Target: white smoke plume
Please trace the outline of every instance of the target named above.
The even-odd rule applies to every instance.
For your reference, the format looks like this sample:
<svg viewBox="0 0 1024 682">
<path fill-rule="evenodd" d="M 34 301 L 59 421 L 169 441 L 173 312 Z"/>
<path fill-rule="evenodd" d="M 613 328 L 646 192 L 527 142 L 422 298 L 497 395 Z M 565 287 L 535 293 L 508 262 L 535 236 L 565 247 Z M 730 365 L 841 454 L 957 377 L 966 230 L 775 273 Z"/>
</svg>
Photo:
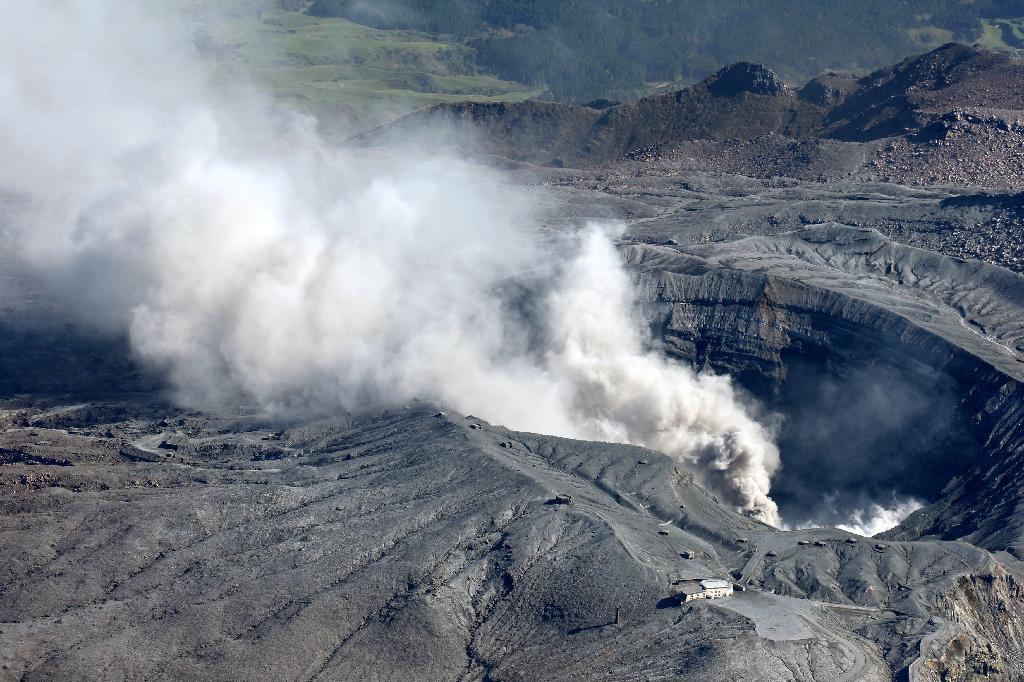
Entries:
<svg viewBox="0 0 1024 682">
<path fill-rule="evenodd" d="M 894 502 L 892 506 L 886 507 L 876 503 L 871 504 L 867 509 L 857 509 L 850 516 L 850 522 L 846 524 L 839 524 L 838 528 L 865 536 L 870 537 L 896 527 L 912 513 L 923 506 L 923 502 L 913 499 L 909 499 L 901 501 Z"/>
<path fill-rule="evenodd" d="M 127 332 L 138 359 L 164 371 L 180 404 L 207 409 L 242 399 L 256 401 L 269 412 L 288 415 L 368 410 L 425 398 L 520 430 L 648 445 L 680 458 L 729 504 L 777 525 L 779 518 L 768 491 L 780 458 L 767 430 L 748 415 L 727 378 L 698 374 L 659 355 L 633 315 L 634 289 L 609 236 L 593 226 L 566 245 L 560 258 L 538 248 L 531 234 L 529 200 L 487 169 L 457 160 L 406 153 L 399 157 L 331 148 L 318 141 L 312 121 L 275 108 L 244 92 L 211 87 L 180 33 L 166 31 L 124 3 L 43 0 L 5 4 L 0 13 L 0 188 L 30 198 L 34 210 L 12 224 L 22 260 L 31 264 L 77 315 L 104 329 Z M 534 329 L 525 329 L 501 291 L 517 280 L 540 289 Z"/>
<path fill-rule="evenodd" d="M 579 418 L 586 437 L 640 444 L 684 457 L 712 489 L 726 492 L 731 502 L 775 524 L 779 522 L 777 508 L 769 496 L 771 476 L 779 467 L 779 454 L 764 427 L 749 416 L 739 402 L 727 377 L 695 373 L 689 368 L 670 361 L 656 351 L 647 349 L 640 322 L 632 318 L 635 293 L 619 255 L 607 237 L 593 230 L 584 236 L 582 248 L 550 295 L 550 322 L 555 340 L 547 361 L 563 386 L 572 387 L 568 410 Z"/>
</svg>

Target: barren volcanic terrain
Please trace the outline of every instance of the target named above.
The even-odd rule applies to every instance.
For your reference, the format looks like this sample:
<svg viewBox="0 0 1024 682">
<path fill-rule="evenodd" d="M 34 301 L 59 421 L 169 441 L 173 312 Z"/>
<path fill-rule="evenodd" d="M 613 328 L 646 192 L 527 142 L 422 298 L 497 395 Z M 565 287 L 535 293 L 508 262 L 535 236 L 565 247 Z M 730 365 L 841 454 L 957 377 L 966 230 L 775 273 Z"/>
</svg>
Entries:
<svg viewBox="0 0 1024 682">
<path fill-rule="evenodd" d="M 739 64 L 681 92 L 599 109 L 547 103 L 442 105 L 356 138 L 356 146 L 388 146 L 405 127 L 474 128 L 475 151 L 501 161 L 507 180 L 538 198 L 546 239 L 595 219 L 624 224 L 617 242 L 659 353 L 698 370 L 726 374 L 772 418 L 782 463 L 771 484 L 784 527 L 774 528 L 729 507 L 681 460 L 650 449 L 514 431 L 440 404 L 421 402 L 323 418 L 274 416 L 247 404 L 201 411 L 177 408 L 157 369 L 135 361 L 125 342 L 63 322 L 58 304 L 20 281 L 16 263 L 5 267 L 0 400 L 0 679 L 93 679 L 742 680 L 1024 680 L 1024 88 L 1024 65 L 1005 56 L 951 45 L 860 79 L 829 75 L 795 89 L 759 65 Z M 875 538 L 840 529 L 854 510 L 910 499 L 921 508 Z M 737 591 L 721 599 L 681 602 L 674 584 L 711 577 L 727 579 Z M 14 197 L 2 200 L 5 220 L 20 210 Z"/>
</svg>

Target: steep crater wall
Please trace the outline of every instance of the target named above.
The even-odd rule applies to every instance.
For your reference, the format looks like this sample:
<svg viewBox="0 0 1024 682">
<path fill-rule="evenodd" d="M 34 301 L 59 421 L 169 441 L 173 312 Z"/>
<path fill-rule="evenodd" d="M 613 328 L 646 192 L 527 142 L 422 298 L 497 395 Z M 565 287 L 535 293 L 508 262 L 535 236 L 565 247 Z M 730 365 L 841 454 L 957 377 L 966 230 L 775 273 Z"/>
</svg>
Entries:
<svg viewBox="0 0 1024 682">
<path fill-rule="evenodd" d="M 908 498 L 935 504 L 914 514 L 899 536 L 902 540 L 926 536 L 969 540 L 990 549 L 1020 551 L 1022 528 L 1014 518 L 1020 484 L 1005 485 L 1024 478 L 1015 461 L 1024 444 L 1020 426 L 1024 395 L 1010 363 L 986 357 L 980 346 L 990 320 L 973 321 L 969 304 L 948 335 L 943 333 L 940 316 L 929 313 L 926 328 L 917 302 L 908 297 L 905 307 L 835 285 L 822 277 L 787 277 L 761 264 L 755 268 L 735 261 L 725 264 L 696 251 L 687 253 L 663 247 L 627 246 L 626 257 L 637 272 L 652 324 L 663 340 L 665 353 L 698 367 L 732 375 L 770 411 L 784 416 L 777 426 L 784 467 L 773 483 L 773 493 L 788 523 L 842 523 L 874 502 L 886 508 Z M 935 289 L 935 281 L 917 265 L 918 280 Z M 998 318 L 989 300 L 982 297 L 988 316 Z M 983 330 L 963 337 L 964 328 Z M 952 299 L 963 303 L 963 295 L 954 292 Z M 977 336 L 979 352 L 969 346 Z"/>
</svg>

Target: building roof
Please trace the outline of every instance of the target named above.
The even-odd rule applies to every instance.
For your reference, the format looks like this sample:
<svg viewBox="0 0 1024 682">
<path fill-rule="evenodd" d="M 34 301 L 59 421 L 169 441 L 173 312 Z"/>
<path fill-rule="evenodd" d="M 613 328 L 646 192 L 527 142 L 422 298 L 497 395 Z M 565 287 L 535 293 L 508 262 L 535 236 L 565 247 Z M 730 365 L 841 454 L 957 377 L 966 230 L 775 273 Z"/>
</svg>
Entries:
<svg viewBox="0 0 1024 682">
<path fill-rule="evenodd" d="M 731 587 L 731 583 L 727 581 L 718 579 L 708 579 L 700 581 L 701 588 L 705 590 L 719 588 L 726 588 Z"/>
</svg>

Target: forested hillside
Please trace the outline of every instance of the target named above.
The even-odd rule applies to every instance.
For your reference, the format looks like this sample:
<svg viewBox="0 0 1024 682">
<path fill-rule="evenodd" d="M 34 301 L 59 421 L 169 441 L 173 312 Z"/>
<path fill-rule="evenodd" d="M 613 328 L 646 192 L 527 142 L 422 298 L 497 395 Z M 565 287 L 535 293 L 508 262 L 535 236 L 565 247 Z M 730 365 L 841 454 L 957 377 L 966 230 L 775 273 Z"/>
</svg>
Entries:
<svg viewBox="0 0 1024 682">
<path fill-rule="evenodd" d="M 321 17 L 342 17 L 380 29 L 411 29 L 453 38 L 475 49 L 477 64 L 502 78 L 548 89 L 552 98 L 580 101 L 601 97 L 627 98 L 647 93 L 656 85 L 698 80 L 724 65 L 743 60 L 766 63 L 790 81 L 801 82 L 828 70 L 866 71 L 950 41 L 981 42 L 992 48 L 1024 52 L 1024 1 L 1018 0 L 708 0 L 392 0 L 313 0 L 306 12 Z"/>
</svg>

